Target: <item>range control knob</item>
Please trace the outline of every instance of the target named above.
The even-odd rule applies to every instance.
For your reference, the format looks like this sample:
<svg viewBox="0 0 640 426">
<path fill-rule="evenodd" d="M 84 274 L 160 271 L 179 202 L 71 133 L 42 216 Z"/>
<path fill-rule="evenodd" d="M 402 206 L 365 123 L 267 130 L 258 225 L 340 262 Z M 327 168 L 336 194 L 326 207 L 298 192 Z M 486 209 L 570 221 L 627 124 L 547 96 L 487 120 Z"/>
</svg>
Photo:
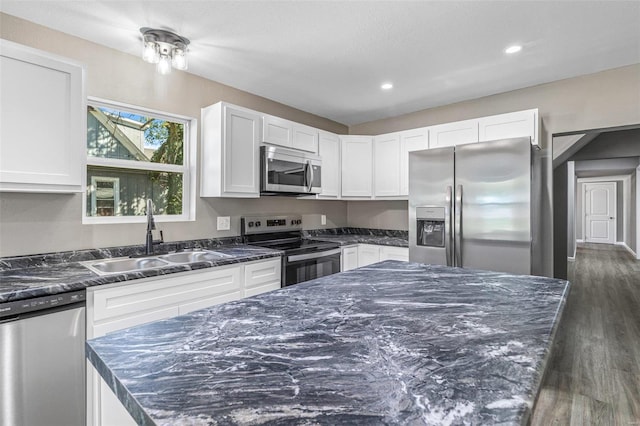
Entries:
<svg viewBox="0 0 640 426">
<path fill-rule="evenodd" d="M 291 220 L 291 225 L 295 225 L 296 223 L 296 221 L 295 220 Z"/>
<path fill-rule="evenodd" d="M 249 221 L 251 222 L 248 222 L 248 227 L 252 227 L 254 226 L 254 222 L 253 221 Z"/>
<path fill-rule="evenodd" d="M 260 227 L 261 226 L 261 222 L 260 221 L 256 221 L 255 224 L 256 227 Z"/>
<path fill-rule="evenodd" d="M 299 218 L 297 221 L 296 219 L 296 224 L 301 224 L 302 222 L 301 218 L 300 220 Z"/>
</svg>

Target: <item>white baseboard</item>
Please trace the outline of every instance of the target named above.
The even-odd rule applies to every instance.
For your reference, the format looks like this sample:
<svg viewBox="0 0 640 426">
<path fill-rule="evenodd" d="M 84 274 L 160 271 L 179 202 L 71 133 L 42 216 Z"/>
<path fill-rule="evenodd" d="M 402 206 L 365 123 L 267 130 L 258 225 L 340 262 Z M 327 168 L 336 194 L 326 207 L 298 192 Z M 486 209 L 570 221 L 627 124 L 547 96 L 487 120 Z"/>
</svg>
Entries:
<svg viewBox="0 0 640 426">
<path fill-rule="evenodd" d="M 569 262 L 574 262 L 575 260 L 575 256 L 573 257 L 568 257 L 567 260 Z"/>
<path fill-rule="evenodd" d="M 584 240 L 582 239 L 576 239 L 576 243 L 584 243 Z"/>
<path fill-rule="evenodd" d="M 622 246 L 630 253 L 635 257 L 636 257 L 636 252 L 631 249 L 625 242 L 616 242 L 615 245 L 619 245 Z"/>
</svg>

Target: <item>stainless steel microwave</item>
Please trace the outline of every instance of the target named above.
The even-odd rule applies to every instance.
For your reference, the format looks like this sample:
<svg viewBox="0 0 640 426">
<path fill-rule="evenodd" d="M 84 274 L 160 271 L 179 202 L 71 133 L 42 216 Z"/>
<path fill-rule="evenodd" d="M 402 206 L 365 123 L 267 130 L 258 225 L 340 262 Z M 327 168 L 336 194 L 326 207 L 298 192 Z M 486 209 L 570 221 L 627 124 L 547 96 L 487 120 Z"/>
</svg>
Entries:
<svg viewBox="0 0 640 426">
<path fill-rule="evenodd" d="M 321 190 L 321 159 L 318 155 L 296 150 L 266 145 L 260 147 L 260 191 L 262 195 L 300 195 L 319 194 Z"/>
</svg>

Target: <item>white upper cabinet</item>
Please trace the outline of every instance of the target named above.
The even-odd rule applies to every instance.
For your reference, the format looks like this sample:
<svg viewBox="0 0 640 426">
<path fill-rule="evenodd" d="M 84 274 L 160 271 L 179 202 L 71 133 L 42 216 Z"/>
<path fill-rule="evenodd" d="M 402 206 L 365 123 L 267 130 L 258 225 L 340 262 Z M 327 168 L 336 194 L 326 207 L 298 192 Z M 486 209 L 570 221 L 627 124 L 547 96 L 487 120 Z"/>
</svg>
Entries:
<svg viewBox="0 0 640 426">
<path fill-rule="evenodd" d="M 341 147 L 339 135 L 323 131 L 319 131 L 319 154 L 322 159 L 321 181 L 322 191 L 318 198 L 331 198 L 335 199 L 340 197 L 341 191 L 341 163 L 340 159 L 341 155 Z"/>
<path fill-rule="evenodd" d="M 486 141 L 519 137 L 530 137 L 532 145 L 539 146 L 538 129 L 538 109 L 527 110 L 485 117 L 479 119 L 479 141 Z"/>
<path fill-rule="evenodd" d="M 429 130 L 425 127 L 400 132 L 400 196 L 408 196 L 408 181 L 409 177 L 408 164 L 408 157 L 410 152 L 420 150 L 427 149 L 429 142 Z"/>
<path fill-rule="evenodd" d="M 84 67 L 67 59 L 11 42 L 0 40 L 0 91 L 1 95 L 0 116 L 0 191 L 31 192 L 53 192 L 66 193 L 81 192 L 83 187 L 83 175 L 86 162 L 86 98 L 84 90 Z"/>
<path fill-rule="evenodd" d="M 479 140 L 478 120 L 474 119 L 438 125 L 429 127 L 429 148 L 435 148 L 452 146 L 478 142 Z"/>
<path fill-rule="evenodd" d="M 357 197 L 370 198 L 372 195 L 372 156 L 373 137 L 369 136 L 341 136 L 342 150 L 342 197 Z"/>
<path fill-rule="evenodd" d="M 201 159 L 202 163 L 200 179 L 201 184 L 200 193 L 201 197 L 228 197 L 255 198 L 259 197 L 259 154 L 260 132 L 260 113 L 221 102 L 202 109 L 202 140 Z"/>
<path fill-rule="evenodd" d="M 270 144 L 288 147 L 292 147 L 293 142 L 293 123 L 287 120 L 278 117 L 267 115 L 262 115 L 262 142 Z"/>
<path fill-rule="evenodd" d="M 398 196 L 400 192 L 401 179 L 400 166 L 401 161 L 400 156 L 401 152 L 400 145 L 400 133 L 392 133 L 388 134 L 376 136 L 373 141 L 374 160 L 373 175 L 374 184 L 373 185 L 375 197 L 385 197 Z"/>
<path fill-rule="evenodd" d="M 298 149 L 315 153 L 318 153 L 318 139 L 319 137 L 318 130 L 312 127 L 294 123 L 293 128 L 293 133 L 292 148 Z"/>
<path fill-rule="evenodd" d="M 268 115 L 262 115 L 262 143 L 277 145 L 317 153 L 318 151 L 318 130 L 312 127 L 300 124 L 274 116 Z"/>
</svg>

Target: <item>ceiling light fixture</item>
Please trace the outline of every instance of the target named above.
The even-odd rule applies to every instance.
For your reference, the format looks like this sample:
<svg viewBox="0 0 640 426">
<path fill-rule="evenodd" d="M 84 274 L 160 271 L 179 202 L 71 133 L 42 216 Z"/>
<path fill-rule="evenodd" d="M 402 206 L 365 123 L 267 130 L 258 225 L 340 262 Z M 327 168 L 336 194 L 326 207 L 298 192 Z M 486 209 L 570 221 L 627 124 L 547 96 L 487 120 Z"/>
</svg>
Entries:
<svg viewBox="0 0 640 426">
<path fill-rule="evenodd" d="M 389 90 L 393 88 L 393 84 L 391 83 L 384 83 L 381 85 L 381 89 L 384 90 Z"/>
<path fill-rule="evenodd" d="M 147 62 L 155 64 L 158 73 L 165 75 L 171 72 L 172 67 L 181 70 L 187 70 L 187 47 L 190 42 L 188 39 L 166 30 L 143 27 L 140 31 L 143 37 L 143 51 L 142 58 Z"/>
<path fill-rule="evenodd" d="M 522 50 L 522 46 L 518 45 L 512 45 L 505 49 L 505 53 L 510 54 L 516 53 Z"/>
</svg>

